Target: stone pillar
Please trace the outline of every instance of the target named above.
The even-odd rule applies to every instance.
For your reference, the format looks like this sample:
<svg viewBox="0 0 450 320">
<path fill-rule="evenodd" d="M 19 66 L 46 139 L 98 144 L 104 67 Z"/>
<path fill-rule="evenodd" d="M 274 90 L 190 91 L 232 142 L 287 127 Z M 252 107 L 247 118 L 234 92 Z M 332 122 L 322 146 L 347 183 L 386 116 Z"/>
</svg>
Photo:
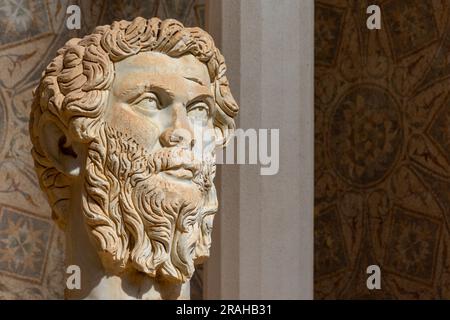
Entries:
<svg viewBox="0 0 450 320">
<path fill-rule="evenodd" d="M 243 129 L 253 128 L 280 129 L 279 162 L 279 171 L 277 175 L 260 176 L 260 165 L 223 165 L 219 168 L 217 180 L 220 208 L 215 220 L 211 257 L 206 266 L 205 299 L 313 299 L 313 172 L 314 168 L 313 131 L 313 91 L 314 1 L 213 0 L 207 2 L 207 29 L 226 58 L 231 89 L 241 108 L 237 126 Z"/>
</svg>

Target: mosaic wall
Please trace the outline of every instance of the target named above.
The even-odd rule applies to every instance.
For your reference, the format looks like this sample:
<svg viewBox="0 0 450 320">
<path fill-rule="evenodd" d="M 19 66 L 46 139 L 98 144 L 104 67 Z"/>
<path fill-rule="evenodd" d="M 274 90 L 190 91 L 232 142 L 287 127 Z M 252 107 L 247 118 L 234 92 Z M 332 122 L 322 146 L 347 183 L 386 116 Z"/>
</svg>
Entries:
<svg viewBox="0 0 450 320">
<path fill-rule="evenodd" d="M 315 257 L 315 299 L 450 299 L 450 48 L 450 1 L 396 0 L 378 1 L 322 0 L 315 5 Z M 381 7 L 382 29 L 369 31 L 366 27 L 366 7 L 371 4 L 377 4 Z M 366 268 L 373 263 L 381 267 L 381 290 L 368 290 Z"/>
<path fill-rule="evenodd" d="M 168 18 L 176 18 L 187 26 L 204 26 L 204 1 L 198 0 L 112 0 L 83 0 L 79 1 L 57 0 L 0 0 L 0 187 L 0 299 L 63 299 L 63 271 L 64 239 L 61 233 L 54 225 L 50 218 L 50 210 L 43 194 L 40 190 L 30 154 L 31 144 L 28 135 L 28 121 L 33 89 L 36 85 L 44 68 L 63 44 L 72 37 L 80 37 L 91 32 L 97 25 L 108 24 L 115 20 L 125 19 L 130 20 L 137 16 Z M 65 28 L 66 9 L 69 4 L 78 4 L 81 8 L 81 22 L 82 26 L 80 30 L 69 30 Z M 201 268 L 191 283 L 192 299 L 202 299 Z"/>
</svg>

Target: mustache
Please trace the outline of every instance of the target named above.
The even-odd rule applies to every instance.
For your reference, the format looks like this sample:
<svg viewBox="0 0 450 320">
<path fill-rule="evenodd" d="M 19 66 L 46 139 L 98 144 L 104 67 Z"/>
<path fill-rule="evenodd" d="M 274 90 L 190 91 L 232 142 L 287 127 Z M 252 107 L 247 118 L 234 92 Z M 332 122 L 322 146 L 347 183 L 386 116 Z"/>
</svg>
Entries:
<svg viewBox="0 0 450 320">
<path fill-rule="evenodd" d="M 203 162 L 195 158 L 193 153 L 189 150 L 184 149 L 180 148 L 163 148 L 149 155 L 147 159 L 149 168 L 152 173 L 157 173 L 166 171 L 170 170 L 183 169 L 191 171 L 194 177 L 198 175 L 202 169 L 203 165 Z"/>
<path fill-rule="evenodd" d="M 206 156 L 202 159 L 195 158 L 194 153 L 190 150 L 177 147 L 170 148 L 164 148 L 154 152 L 148 156 L 147 161 L 148 168 L 151 174 L 156 174 L 162 172 L 171 170 L 184 169 L 192 172 L 192 181 L 199 186 L 202 190 L 207 191 L 211 188 L 216 171 L 215 160 L 214 155 Z"/>
</svg>

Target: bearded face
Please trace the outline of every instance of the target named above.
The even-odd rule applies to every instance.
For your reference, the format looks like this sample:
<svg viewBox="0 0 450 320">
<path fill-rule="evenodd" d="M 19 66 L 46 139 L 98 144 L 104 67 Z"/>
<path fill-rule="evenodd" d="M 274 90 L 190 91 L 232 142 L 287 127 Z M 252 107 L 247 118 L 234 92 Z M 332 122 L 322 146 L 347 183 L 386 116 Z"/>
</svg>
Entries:
<svg viewBox="0 0 450 320">
<path fill-rule="evenodd" d="M 61 48 L 46 68 L 33 95 L 30 118 L 30 137 L 33 144 L 32 154 L 40 186 L 46 193 L 55 222 L 65 231 L 68 240 L 67 261 L 97 271 L 93 277 L 97 278 L 102 271 L 92 251 L 96 250 L 108 276 L 117 275 L 124 278 L 137 275 L 136 270 L 155 278 L 178 283 L 188 281 L 194 272 L 194 264 L 202 262 L 209 254 L 213 218 L 218 206 L 213 180 L 215 173 L 215 147 L 223 148 L 232 136 L 239 108 L 231 93 L 227 78 L 225 60 L 209 34 L 199 28 L 185 27 L 177 20 L 139 17 L 131 21 L 117 21 L 109 25 L 97 27 L 92 34 L 70 40 Z M 86 232 L 91 239 L 91 243 L 86 243 Z"/>
<path fill-rule="evenodd" d="M 188 281 L 194 272 L 194 263 L 201 261 L 208 256 L 211 239 L 212 218 L 217 208 L 217 199 L 213 182 L 215 171 L 215 159 L 214 154 L 215 140 L 212 117 L 214 112 L 214 101 L 206 67 L 192 56 L 173 58 L 157 53 L 141 53 L 116 64 L 116 74 L 105 117 L 98 136 L 89 147 L 84 175 L 84 194 L 83 211 L 85 220 L 96 243 L 105 266 L 115 272 L 128 268 L 134 268 L 151 276 L 178 282 Z"/>
</svg>

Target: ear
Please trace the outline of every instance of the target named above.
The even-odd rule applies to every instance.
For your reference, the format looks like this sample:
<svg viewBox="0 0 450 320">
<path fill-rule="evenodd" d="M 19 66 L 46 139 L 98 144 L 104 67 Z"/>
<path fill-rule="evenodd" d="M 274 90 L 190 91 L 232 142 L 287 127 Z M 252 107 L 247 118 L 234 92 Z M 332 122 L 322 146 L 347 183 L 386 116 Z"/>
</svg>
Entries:
<svg viewBox="0 0 450 320">
<path fill-rule="evenodd" d="M 66 133 L 66 130 L 58 119 L 50 116 L 40 120 L 39 127 L 39 142 L 47 157 L 54 167 L 63 174 L 69 177 L 75 177 L 79 176 L 84 159 L 85 151 L 85 145 L 79 142 L 73 142 Z"/>
</svg>

